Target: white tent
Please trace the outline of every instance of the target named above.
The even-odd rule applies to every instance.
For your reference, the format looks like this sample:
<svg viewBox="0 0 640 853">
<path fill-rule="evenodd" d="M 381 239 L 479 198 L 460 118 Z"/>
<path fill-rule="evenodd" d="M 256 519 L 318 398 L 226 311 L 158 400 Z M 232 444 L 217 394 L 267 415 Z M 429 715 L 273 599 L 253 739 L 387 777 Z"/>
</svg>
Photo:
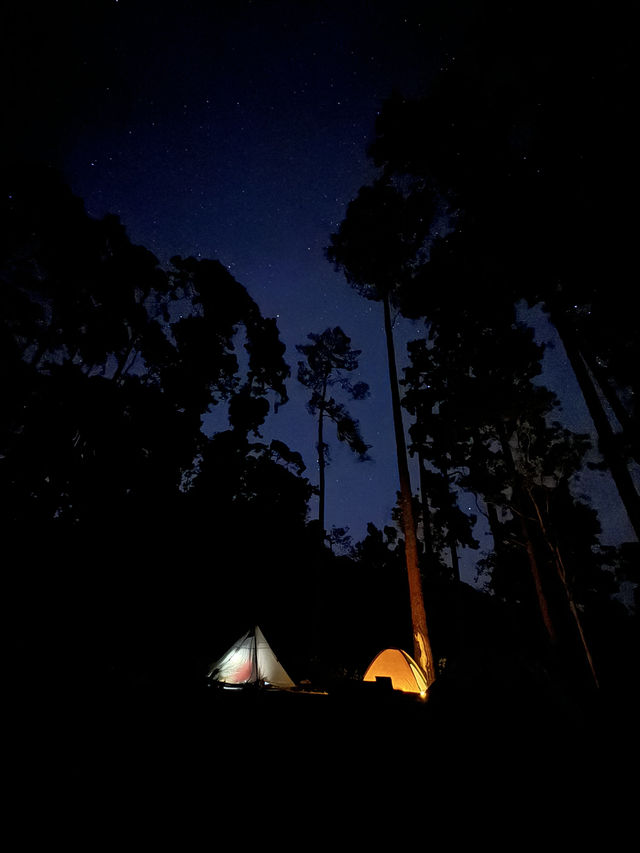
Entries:
<svg viewBox="0 0 640 853">
<path fill-rule="evenodd" d="M 217 661 L 211 667 L 207 675 L 211 680 L 227 685 L 239 686 L 257 684 L 269 687 L 290 688 L 296 686 L 276 657 L 259 627 L 255 626 L 245 634 Z"/>
<path fill-rule="evenodd" d="M 374 682 L 379 678 L 390 678 L 393 690 L 411 693 L 416 693 L 425 696 L 428 688 L 426 678 L 423 672 L 416 662 L 405 652 L 400 649 L 390 648 L 382 651 L 374 658 L 364 675 L 363 681 Z"/>
</svg>

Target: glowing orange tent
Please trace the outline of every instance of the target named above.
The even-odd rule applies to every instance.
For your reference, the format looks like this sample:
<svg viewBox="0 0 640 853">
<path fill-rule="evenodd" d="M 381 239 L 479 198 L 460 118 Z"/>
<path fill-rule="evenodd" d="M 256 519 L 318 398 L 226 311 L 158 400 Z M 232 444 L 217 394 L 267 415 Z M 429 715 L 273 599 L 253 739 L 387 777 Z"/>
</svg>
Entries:
<svg viewBox="0 0 640 853">
<path fill-rule="evenodd" d="M 407 653 L 400 649 L 390 648 L 382 651 L 374 658 L 364 675 L 363 681 L 375 682 L 379 678 L 390 678 L 394 690 L 425 695 L 428 688 L 426 678 L 419 666 Z"/>
</svg>

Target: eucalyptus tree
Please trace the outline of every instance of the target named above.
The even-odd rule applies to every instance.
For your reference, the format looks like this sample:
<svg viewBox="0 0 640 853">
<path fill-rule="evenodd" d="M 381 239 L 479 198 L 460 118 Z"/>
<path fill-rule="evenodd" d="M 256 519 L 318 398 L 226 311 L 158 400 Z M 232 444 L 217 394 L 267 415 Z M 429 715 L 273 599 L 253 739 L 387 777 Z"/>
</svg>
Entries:
<svg viewBox="0 0 640 853">
<path fill-rule="evenodd" d="M 250 427 L 260 426 L 269 408 L 285 402 L 288 369 L 275 322 L 264 317 L 243 286 L 218 262 L 177 258 L 164 270 L 151 252 L 130 242 L 122 225 L 112 216 L 94 220 L 55 172 L 36 170 L 3 175 L 3 215 L 7 224 L 0 247 L 3 315 L 0 331 L 3 345 L 22 381 L 4 396 L 8 405 L 2 416 L 3 496 L 13 517 L 78 520 L 133 516 L 145 502 L 168 506 L 179 493 L 206 440 L 201 424 L 212 406 L 240 398 L 252 400 Z M 246 359 L 238 359 L 238 345 L 244 344 Z"/>
<path fill-rule="evenodd" d="M 640 538 L 640 497 L 629 470 L 631 460 L 638 462 L 638 361 L 640 353 L 636 330 L 633 289 L 627 277 L 634 264 L 628 181 L 636 156 L 630 145 L 633 93 L 628 72 L 635 48 L 629 35 L 607 33 L 608 22 L 595 6 L 580 17 L 549 7 L 523 23 L 521 7 L 500 3 L 478 15 L 472 34 L 454 57 L 448 57 L 426 95 L 412 100 L 396 94 L 383 105 L 369 153 L 388 178 L 432 182 L 449 202 L 449 267 L 430 271 L 431 293 L 447 296 L 452 273 L 473 267 L 475 277 L 462 287 L 459 275 L 455 298 L 461 305 L 482 280 L 491 287 L 491 298 L 542 305 L 559 335 L 599 436 L 599 448 L 615 483 L 636 535 Z M 599 52 L 590 49 L 595 39 L 603 46 Z"/>
<path fill-rule="evenodd" d="M 244 287 L 218 262 L 176 257 L 164 268 L 148 250 L 133 245 L 116 218 L 93 219 L 56 174 L 36 170 L 3 174 L 0 208 L 5 226 L 0 235 L 0 377 L 3 406 L 0 411 L 0 506 L 6 524 L 5 555 L 25 608 L 19 631 L 29 624 L 35 647 L 74 634 L 68 647 L 49 656 L 57 664 L 93 672 L 97 659 L 102 672 L 135 666 L 136 651 L 172 633 L 177 648 L 199 620 L 206 638 L 213 608 L 230 585 L 238 594 L 264 575 L 264 553 L 279 567 L 287 563 L 291 573 L 254 589 L 253 596 L 276 589 L 282 610 L 288 590 L 300 590 L 299 553 L 307 548 L 306 517 L 310 487 L 300 474 L 299 459 L 280 443 L 265 445 L 247 440 L 258 433 L 269 411 L 285 402 L 289 371 L 275 321 L 263 315 Z M 225 408 L 231 427 L 218 442 L 203 426 L 213 407 Z M 203 571 L 202 551 L 209 555 Z"/>
<path fill-rule="evenodd" d="M 544 305 L 558 329 L 600 435 L 600 448 L 611 470 L 636 533 L 639 529 L 638 495 L 631 483 L 624 454 L 637 454 L 636 370 L 637 346 L 624 259 L 630 260 L 628 222 L 622 217 L 601 217 L 603 209 L 624 209 L 628 148 L 629 84 L 620 65 L 605 51 L 595 56 L 589 48 L 591 37 L 574 38 L 574 16 L 553 13 L 553 27 L 542 13 L 524 27 L 517 7 L 502 3 L 478 16 L 478 27 L 457 55 L 448 59 L 425 97 L 413 101 L 396 94 L 383 105 L 369 153 L 382 175 L 372 188 L 363 188 L 357 201 L 361 229 L 342 227 L 329 252 L 356 286 L 379 285 L 375 298 L 392 292 L 405 314 L 425 317 L 439 336 L 443 373 L 451 373 L 446 395 L 433 412 L 455 429 L 467 419 L 468 433 L 447 435 L 463 467 L 469 461 L 493 498 L 488 507 L 508 503 L 525 545 L 531 573 L 540 573 L 542 525 L 527 489 L 527 481 L 513 448 L 533 423 L 549 440 L 550 401 L 511 360 L 507 331 L 513 323 L 514 306 L 523 299 Z M 472 383 L 485 355 L 474 366 L 463 350 L 476 346 L 485 353 L 497 328 L 504 344 L 493 367 L 494 380 Z M 622 429 L 615 436 L 602 415 L 601 398 L 606 395 Z M 448 360 L 459 350 L 467 360 L 460 370 L 462 394 L 450 386 L 456 364 Z M 578 22 L 582 32 L 593 36 L 601 19 L 591 11 Z M 616 137 L 594 121 L 594 115 L 607 116 L 625 132 Z M 486 403 L 496 404 L 490 429 L 479 421 L 473 409 L 484 412 Z M 435 222 L 432 194 L 443 200 Z M 541 610 L 545 605 L 541 583 L 536 582 Z M 477 342 L 467 321 L 476 316 Z M 492 528 L 500 539 L 499 521 L 494 513 Z M 552 621 L 543 617 L 551 637 Z M 618 144 L 625 156 L 617 158 Z"/>
<path fill-rule="evenodd" d="M 388 182 L 379 179 L 373 185 L 362 187 L 357 196 L 348 206 L 346 215 L 337 232 L 332 235 L 326 256 L 344 273 L 348 282 L 366 298 L 382 302 L 384 331 L 386 344 L 400 489 L 402 521 L 411 606 L 415 658 L 425 672 L 429 684 L 435 680 L 436 674 L 426 618 L 419 563 L 419 556 L 406 445 L 402 415 L 391 316 L 392 303 L 401 297 L 402 288 L 411 276 L 413 266 L 423 249 L 428 236 L 436 203 L 427 187 L 407 197 Z"/>
<path fill-rule="evenodd" d="M 339 387 L 347 396 L 356 401 L 365 399 L 369 393 L 369 385 L 362 381 L 354 383 L 344 374 L 352 372 L 358 368 L 360 351 L 351 349 L 351 340 L 340 327 L 326 329 L 321 334 L 309 333 L 311 344 L 297 345 L 297 350 L 307 358 L 298 363 L 298 381 L 312 392 L 306 407 L 312 415 L 318 415 L 318 434 L 317 445 L 319 476 L 319 525 L 324 540 L 325 533 L 325 511 L 326 489 L 325 472 L 329 459 L 329 446 L 325 440 L 325 420 L 329 419 L 336 427 L 338 440 L 343 441 L 362 461 L 367 460 L 370 446 L 366 444 L 360 432 L 358 421 L 351 416 L 343 404 L 330 395 L 330 390 Z"/>
<path fill-rule="evenodd" d="M 568 607 L 594 682 L 598 681 L 578 605 L 581 581 L 589 572 L 593 583 L 597 577 L 593 555 L 588 559 L 561 544 L 564 532 L 556 506 L 562 505 L 569 518 L 569 481 L 581 467 L 589 442 L 585 436 L 575 435 L 552 420 L 556 396 L 532 380 L 539 374 L 542 347 L 534 342 L 532 330 L 515 321 L 504 323 L 490 313 L 468 315 L 464 310 L 457 313 L 457 322 L 445 324 L 441 315 L 431 328 L 430 342 L 417 341 L 410 346 L 411 364 L 407 370 L 405 403 L 416 419 L 411 431 L 414 452 L 419 451 L 436 471 L 444 465 L 457 472 L 458 486 L 480 498 L 486 508 L 494 543 L 492 584 L 504 594 L 511 584 L 510 596 L 526 600 L 535 598 L 549 644 L 558 645 Z M 527 564 L 530 582 L 524 585 L 518 576 Z M 524 564 L 516 552 L 519 548 L 525 558 Z"/>
<path fill-rule="evenodd" d="M 405 389 L 403 406 L 415 417 L 409 432 L 411 438 L 410 451 L 417 457 L 420 481 L 423 539 L 426 564 L 435 568 L 444 558 L 444 551 L 448 551 L 453 579 L 460 582 L 458 544 L 476 549 L 479 545 L 472 534 L 476 518 L 461 511 L 458 505 L 456 484 L 465 468 L 464 451 L 469 447 L 463 438 L 464 422 L 446 409 L 460 384 L 461 379 L 454 352 L 449 353 L 450 363 L 445 356 L 440 364 L 437 345 L 423 338 L 408 343 L 409 365 L 405 369 L 402 383 Z M 453 447 L 462 442 L 463 446 L 459 454 L 453 453 Z"/>
</svg>

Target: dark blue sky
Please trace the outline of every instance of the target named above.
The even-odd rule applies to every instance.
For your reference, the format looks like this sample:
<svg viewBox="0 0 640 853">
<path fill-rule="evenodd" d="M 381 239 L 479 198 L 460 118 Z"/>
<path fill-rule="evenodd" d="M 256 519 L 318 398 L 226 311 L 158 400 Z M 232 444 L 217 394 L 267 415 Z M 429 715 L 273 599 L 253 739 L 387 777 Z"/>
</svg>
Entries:
<svg viewBox="0 0 640 853">
<path fill-rule="evenodd" d="M 315 424 L 304 408 L 305 392 L 296 382 L 297 344 L 306 342 L 306 335 L 339 324 L 362 352 L 359 378 L 371 385 L 370 399 L 350 405 L 372 450 L 373 462 L 358 463 L 330 437 L 332 461 L 327 480 L 327 525 L 348 526 L 355 541 L 366 535 L 366 522 L 389 524 L 397 483 L 381 306 L 360 298 L 324 258 L 324 249 L 359 187 L 374 176 L 365 152 L 380 104 L 395 88 L 410 96 L 424 91 L 435 72 L 452 61 L 472 22 L 465 3 L 266 0 L 151 2 L 120 0 L 58 4 L 43 17 L 29 19 L 28 0 L 17 22 L 13 47 L 17 85 L 31 98 L 22 118 L 28 143 L 59 164 L 91 215 L 118 213 L 132 240 L 151 249 L 163 263 L 174 254 L 218 258 L 249 291 L 265 316 L 277 317 L 293 376 L 289 383 L 290 400 L 267 430 L 303 454 L 310 479 L 316 483 Z M 558 349 L 549 355 L 550 384 L 563 395 L 572 426 L 583 431 L 589 424 Z M 625 522 L 614 498 L 607 497 L 609 537 L 625 536 Z M 398 321 L 399 343 L 420 330 Z M 612 527 L 622 520 L 622 534 Z"/>
</svg>

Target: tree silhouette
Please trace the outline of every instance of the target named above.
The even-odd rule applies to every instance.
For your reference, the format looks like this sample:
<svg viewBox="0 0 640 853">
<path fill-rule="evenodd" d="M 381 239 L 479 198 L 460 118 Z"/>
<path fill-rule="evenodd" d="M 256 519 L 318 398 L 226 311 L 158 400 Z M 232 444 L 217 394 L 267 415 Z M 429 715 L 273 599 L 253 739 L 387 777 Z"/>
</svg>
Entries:
<svg viewBox="0 0 640 853">
<path fill-rule="evenodd" d="M 172 625 L 185 627 L 185 638 L 212 614 L 204 612 L 187 627 L 179 605 L 190 584 L 203 591 L 203 600 L 214 601 L 214 578 L 223 590 L 227 576 L 242 564 L 246 585 L 258 576 L 264 560 L 257 543 L 271 555 L 280 552 L 283 574 L 279 581 L 282 603 L 287 588 L 303 595 L 301 583 L 285 585 L 286 572 L 294 568 L 294 555 L 311 546 L 304 535 L 310 490 L 299 456 L 277 441 L 268 446 L 252 443 L 269 411 L 286 402 L 286 380 L 289 372 L 275 322 L 264 316 L 246 291 L 219 262 L 176 257 L 165 270 L 148 250 L 133 245 L 115 217 L 96 220 L 89 216 L 58 175 L 48 169 L 17 169 L 2 175 L 2 216 L 6 225 L 0 237 L 0 506 L 7 526 L 6 559 L 27 569 L 13 572 L 14 583 L 24 586 L 22 597 L 35 616 L 27 621 L 39 633 L 49 629 L 53 614 L 65 631 L 52 631 L 54 642 L 70 645 L 51 659 L 66 660 L 59 677 L 75 668 L 97 671 L 79 658 L 93 655 L 104 671 L 149 664 L 149 656 L 140 651 L 151 634 L 167 643 L 156 614 L 170 610 Z M 217 443 L 202 427 L 213 406 L 225 407 L 231 427 Z M 202 571 L 202 550 L 234 556 Z M 239 543 L 251 537 L 257 546 L 239 560 Z M 137 651 L 148 661 L 133 661 Z"/>
<path fill-rule="evenodd" d="M 93 220 L 56 174 L 36 172 L 12 175 L 3 201 L 8 224 L 2 258 L 3 303 L 12 307 L 1 328 L 6 347 L 24 381 L 21 391 L 14 389 L 13 407 L 5 415 L 6 496 L 16 513 L 25 500 L 25 515 L 42 512 L 45 517 L 94 516 L 93 501 L 105 506 L 131 505 L 136 495 L 150 497 L 148 471 L 158 480 L 163 470 L 168 490 L 177 491 L 206 441 L 200 425 L 210 408 L 224 401 L 232 405 L 236 419 L 243 400 L 249 429 L 257 430 L 270 408 L 286 401 L 285 380 L 289 372 L 274 321 L 264 318 L 247 292 L 218 261 L 172 258 L 172 268 L 163 271 L 150 251 L 132 245 L 115 217 Z M 235 349 L 242 329 L 249 364 L 243 377 Z"/>
<path fill-rule="evenodd" d="M 351 349 L 351 339 L 338 327 L 327 329 L 320 334 L 309 333 L 308 337 L 313 343 L 304 345 L 297 345 L 296 349 L 307 358 L 298 364 L 298 381 L 312 392 L 307 407 L 310 413 L 318 416 L 318 439 L 317 444 L 319 475 L 319 525 L 324 539 L 325 533 L 325 502 L 326 496 L 325 469 L 329 459 L 329 447 L 324 438 L 324 426 L 326 417 L 335 424 L 338 439 L 343 442 L 362 460 L 367 460 L 370 446 L 365 443 L 360 433 L 358 422 L 354 420 L 345 407 L 328 393 L 338 385 L 352 400 L 363 400 L 370 391 L 366 382 L 352 383 L 344 373 L 357 370 L 360 351 Z"/>
<path fill-rule="evenodd" d="M 640 357 L 628 270 L 633 268 L 630 204 L 626 188 L 635 157 L 630 147 L 632 42 L 619 31 L 609 31 L 610 20 L 597 3 L 577 19 L 569 12 L 545 6 L 524 24 L 520 7 L 498 2 L 477 15 L 473 35 L 445 66 L 426 96 L 413 100 L 396 94 L 383 105 L 370 154 L 387 177 L 417 185 L 427 182 L 438 187 L 450 210 L 437 264 L 430 264 L 428 278 L 431 286 L 420 294 L 422 300 L 445 295 L 463 305 L 481 282 L 491 289 L 492 298 L 541 304 L 557 330 L 599 436 L 599 447 L 636 534 L 640 539 L 640 498 L 629 471 L 629 461 L 638 457 L 637 371 L 632 368 Z M 597 52 L 589 47 L 596 42 L 602 46 Z M 615 209 L 614 217 L 602 214 Z"/>
<path fill-rule="evenodd" d="M 515 540 L 525 555 L 532 583 L 519 585 L 520 601 L 535 597 L 549 643 L 556 646 L 567 639 L 559 636 L 558 623 L 565 623 L 568 606 L 593 678 L 597 684 L 591 653 L 575 598 L 584 603 L 579 591 L 582 571 L 594 559 L 574 558 L 575 548 L 563 550 L 550 535 L 549 506 L 560 504 L 559 494 L 567 494 L 562 503 L 569 517 L 569 480 L 581 467 L 589 442 L 585 436 L 574 435 L 549 418 L 557 402 L 554 395 L 532 380 L 539 374 L 543 348 L 533 341 L 533 331 L 506 314 L 475 311 L 470 315 L 464 308 L 447 319 L 441 312 L 430 326 L 430 341 L 415 341 L 410 347 L 411 365 L 406 371 L 406 405 L 416 418 L 411 430 L 414 446 L 437 471 L 444 465 L 457 472 L 457 484 L 483 501 L 494 540 L 493 567 L 497 584 L 500 573 L 503 592 L 508 574 L 518 575 L 522 562 L 511 546 Z M 511 517 L 508 532 L 499 521 L 499 515 Z M 609 586 L 602 574 L 598 587 L 604 591 Z M 598 573 L 590 568 L 592 584 L 597 585 Z"/>
<path fill-rule="evenodd" d="M 448 354 L 441 365 L 444 380 L 452 379 L 452 354 L 475 345 L 466 317 L 483 318 L 487 337 L 500 329 L 502 367 L 482 394 L 470 381 L 483 362 L 469 359 L 462 389 L 449 388 L 434 413 L 446 415 L 453 442 L 460 465 L 472 465 L 479 494 L 482 480 L 490 524 L 496 535 L 495 561 L 507 564 L 514 534 L 527 548 L 524 568 L 539 574 L 538 590 L 550 595 L 548 632 L 559 617 L 549 574 L 554 572 L 566 605 L 574 607 L 562 589 L 561 571 L 544 537 L 550 526 L 538 511 L 550 495 L 530 487 L 513 448 L 532 429 L 577 460 L 581 437 L 569 437 L 550 419 L 539 389 L 521 387 L 522 397 L 510 395 L 520 378 L 505 337 L 515 304 L 543 305 L 557 329 L 592 416 L 605 464 L 609 467 L 634 530 L 640 532 L 640 503 L 627 466 L 637 455 L 637 337 L 627 270 L 633 267 L 627 183 L 633 156 L 629 143 L 631 40 L 612 35 L 597 3 L 579 19 L 543 5 L 541 13 L 524 25 L 521 9 L 500 2 L 489 9 L 478 7 L 477 25 L 454 58 L 449 56 L 425 97 L 412 100 L 396 94 L 382 106 L 370 154 L 382 173 L 376 184 L 397 188 L 409 216 L 388 230 L 390 197 L 371 220 L 371 232 L 424 236 L 424 221 L 431 219 L 430 187 L 442 203 L 431 234 L 416 240 L 407 255 L 392 262 L 406 273 L 395 298 L 405 315 L 426 317 L 430 336 L 437 333 Z M 496 422 L 483 440 L 473 409 L 484 412 L 484 393 L 522 407 L 507 414 L 500 431 Z M 514 483 L 510 508 L 500 496 L 506 482 Z M 510 514 L 510 536 L 506 536 L 498 512 Z M 572 596 L 580 596 L 578 575 L 570 571 Z M 599 589 L 607 596 L 606 576 L 601 573 Z M 596 54 L 589 48 L 596 38 L 603 49 Z M 551 458 L 552 454 L 539 446 L 540 460 Z M 561 481 L 553 491 L 557 498 L 567 484 Z M 617 211 L 603 223 L 604 210 Z"/>
<path fill-rule="evenodd" d="M 382 302 L 399 476 L 405 552 L 411 599 L 414 641 L 414 657 L 425 672 L 429 684 L 435 680 L 435 669 L 427 625 L 420 574 L 418 550 L 405 438 L 402 417 L 391 318 L 391 302 L 402 295 L 402 287 L 411 274 L 411 266 L 422 249 L 431 223 L 431 214 L 426 202 L 434 200 L 428 192 L 410 198 L 409 203 L 400 192 L 383 180 L 369 187 L 363 187 L 347 209 L 347 213 L 337 232 L 331 236 L 331 243 L 327 251 L 328 259 L 344 272 L 348 282 L 366 297 Z"/>
</svg>

